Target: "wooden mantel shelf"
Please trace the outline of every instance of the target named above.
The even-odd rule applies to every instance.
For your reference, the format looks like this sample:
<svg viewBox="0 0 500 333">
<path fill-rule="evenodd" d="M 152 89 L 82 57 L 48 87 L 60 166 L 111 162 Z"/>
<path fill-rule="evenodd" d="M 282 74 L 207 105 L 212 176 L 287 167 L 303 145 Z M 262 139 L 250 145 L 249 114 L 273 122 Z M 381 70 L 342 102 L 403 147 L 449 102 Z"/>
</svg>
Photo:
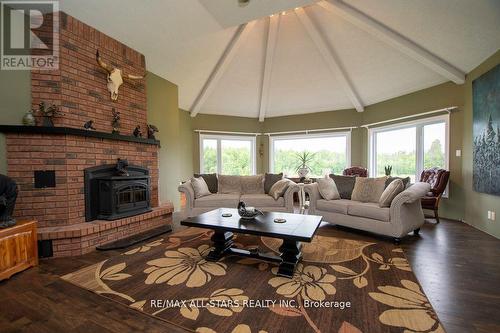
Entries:
<svg viewBox="0 0 500 333">
<path fill-rule="evenodd" d="M 34 126 L 6 125 L 0 125 L 0 133 L 17 133 L 40 134 L 63 135 L 71 135 L 87 137 L 91 137 L 114 140 L 133 142 L 160 146 L 160 141 L 144 138 L 137 138 L 133 136 L 129 136 L 89 130 L 67 127 L 56 127 Z"/>
</svg>

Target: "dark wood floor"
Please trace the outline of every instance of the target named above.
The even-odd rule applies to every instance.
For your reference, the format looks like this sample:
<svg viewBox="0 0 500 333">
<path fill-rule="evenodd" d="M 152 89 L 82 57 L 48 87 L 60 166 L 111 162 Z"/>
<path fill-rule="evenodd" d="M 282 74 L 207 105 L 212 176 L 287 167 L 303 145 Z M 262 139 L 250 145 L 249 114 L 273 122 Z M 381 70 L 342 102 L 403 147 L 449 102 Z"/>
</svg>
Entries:
<svg viewBox="0 0 500 333">
<path fill-rule="evenodd" d="M 443 219 L 439 225 L 434 225 L 432 220 L 425 224 L 419 237 L 411 236 L 403 241 L 402 246 L 418 278 L 448 333 L 463 332 L 500 332 L 500 241 L 463 223 Z M 118 253 L 114 251 L 96 252 L 76 258 L 42 260 L 40 266 L 16 275 L 7 281 L 0 282 L 0 332 L 106 332 L 185 332 L 180 329 L 167 323 L 137 312 L 114 302 L 62 281 L 59 276 L 96 262 L 103 260 Z M 376 238 L 364 233 L 326 225 L 327 228 L 335 228 L 339 235 L 353 235 L 357 238 L 380 241 L 391 241 L 383 238 Z"/>
</svg>

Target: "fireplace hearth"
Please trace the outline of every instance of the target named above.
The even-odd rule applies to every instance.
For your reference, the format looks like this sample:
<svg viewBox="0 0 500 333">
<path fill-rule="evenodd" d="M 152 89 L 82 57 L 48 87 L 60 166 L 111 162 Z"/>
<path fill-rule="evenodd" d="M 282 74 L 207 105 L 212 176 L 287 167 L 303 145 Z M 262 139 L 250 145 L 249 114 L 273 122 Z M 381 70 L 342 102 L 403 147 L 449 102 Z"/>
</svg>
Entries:
<svg viewBox="0 0 500 333">
<path fill-rule="evenodd" d="M 85 217 L 87 222 L 95 220 L 114 220 L 145 213 L 151 211 L 150 188 L 150 182 L 149 169 L 142 167 L 128 164 L 126 160 L 118 160 L 117 165 L 103 165 L 89 168 L 84 170 L 85 210 Z"/>
</svg>

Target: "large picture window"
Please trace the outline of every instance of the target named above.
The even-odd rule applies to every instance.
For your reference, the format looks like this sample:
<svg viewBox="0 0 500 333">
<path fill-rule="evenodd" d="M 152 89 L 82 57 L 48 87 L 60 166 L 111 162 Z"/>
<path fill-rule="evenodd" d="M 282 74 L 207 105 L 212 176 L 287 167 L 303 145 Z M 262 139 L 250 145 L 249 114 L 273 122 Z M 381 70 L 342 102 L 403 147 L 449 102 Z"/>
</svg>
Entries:
<svg viewBox="0 0 500 333">
<path fill-rule="evenodd" d="M 448 132 L 449 116 L 445 115 L 401 124 L 369 129 L 369 148 L 370 172 L 371 176 L 381 176 L 385 175 L 385 166 L 392 166 L 392 175 L 400 177 L 410 177 L 412 182 L 414 182 L 419 179 L 422 170 L 434 167 L 448 169 Z"/>
<path fill-rule="evenodd" d="M 217 173 L 227 175 L 250 175 L 255 174 L 255 137 L 237 136 L 224 136 L 200 134 L 200 173 Z"/>
<path fill-rule="evenodd" d="M 296 177 L 298 167 L 300 166 L 299 155 L 305 152 L 310 154 L 311 160 L 308 164 L 311 170 L 309 176 L 312 177 L 321 177 L 328 173 L 334 173 L 341 174 L 344 169 L 350 165 L 350 132 L 343 132 L 339 133 L 299 135 L 273 136 L 270 137 L 270 171 L 276 173 L 283 172 L 285 176 L 292 177 Z"/>
</svg>

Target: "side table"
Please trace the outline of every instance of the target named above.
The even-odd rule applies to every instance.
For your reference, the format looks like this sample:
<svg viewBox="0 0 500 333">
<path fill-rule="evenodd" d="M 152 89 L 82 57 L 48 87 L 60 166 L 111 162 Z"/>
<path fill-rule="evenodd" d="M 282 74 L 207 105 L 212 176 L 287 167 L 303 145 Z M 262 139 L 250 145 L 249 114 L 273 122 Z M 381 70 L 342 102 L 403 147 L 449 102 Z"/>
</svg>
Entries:
<svg viewBox="0 0 500 333">
<path fill-rule="evenodd" d="M 10 278 L 13 274 L 38 265 L 37 236 L 37 222 L 33 220 L 21 220 L 14 226 L 4 229 L 0 229 L 0 280 Z"/>
</svg>

